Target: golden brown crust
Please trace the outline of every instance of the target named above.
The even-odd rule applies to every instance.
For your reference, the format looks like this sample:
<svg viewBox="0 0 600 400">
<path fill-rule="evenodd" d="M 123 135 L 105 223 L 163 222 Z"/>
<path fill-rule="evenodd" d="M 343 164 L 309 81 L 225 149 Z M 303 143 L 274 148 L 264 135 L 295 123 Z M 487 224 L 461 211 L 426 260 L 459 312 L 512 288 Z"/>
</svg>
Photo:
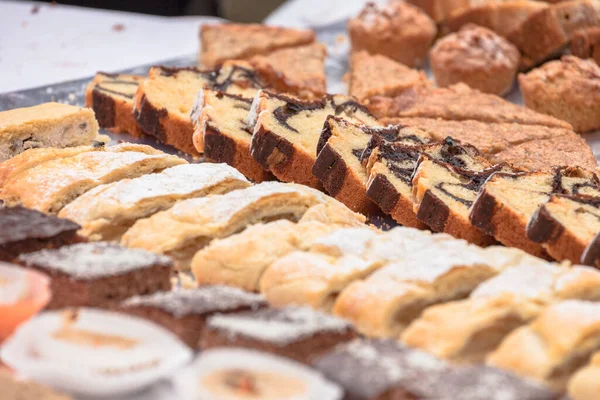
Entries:
<svg viewBox="0 0 600 400">
<path fill-rule="evenodd" d="M 585 59 L 591 58 L 598 64 L 600 64 L 600 27 L 595 27 L 591 28 L 587 28 L 575 31 L 573 35 L 571 46 L 571 52 L 574 56 Z"/>
</svg>

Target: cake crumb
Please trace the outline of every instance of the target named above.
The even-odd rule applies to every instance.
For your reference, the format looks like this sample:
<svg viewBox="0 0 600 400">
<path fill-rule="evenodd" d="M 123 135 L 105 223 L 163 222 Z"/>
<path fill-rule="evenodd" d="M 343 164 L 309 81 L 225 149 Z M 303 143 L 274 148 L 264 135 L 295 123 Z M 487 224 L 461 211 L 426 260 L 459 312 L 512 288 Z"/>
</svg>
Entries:
<svg viewBox="0 0 600 400">
<path fill-rule="evenodd" d="M 40 5 L 34 5 L 31 9 L 30 13 L 33 15 L 38 14 L 40 10 Z"/>
<path fill-rule="evenodd" d="M 121 32 L 125 30 L 126 28 L 124 24 L 120 23 L 116 23 L 112 26 L 112 30 L 116 32 Z"/>
</svg>

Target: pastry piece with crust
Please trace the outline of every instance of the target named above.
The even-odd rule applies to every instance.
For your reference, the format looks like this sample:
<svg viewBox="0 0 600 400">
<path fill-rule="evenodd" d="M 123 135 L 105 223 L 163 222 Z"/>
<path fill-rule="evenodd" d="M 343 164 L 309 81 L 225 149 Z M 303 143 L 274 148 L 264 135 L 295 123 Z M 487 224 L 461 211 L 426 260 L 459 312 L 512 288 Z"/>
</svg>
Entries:
<svg viewBox="0 0 600 400">
<path fill-rule="evenodd" d="M 315 35 L 312 30 L 294 29 L 258 24 L 238 24 L 229 23 L 225 24 L 202 24 L 200 31 L 200 47 L 199 60 L 201 65 L 206 68 L 213 68 L 221 65 L 227 60 L 235 60 L 247 59 L 254 56 L 268 54 L 281 49 L 306 45 L 315 41 Z"/>
<path fill-rule="evenodd" d="M 423 71 L 418 71 L 410 68 L 390 58 L 380 54 L 371 54 L 366 51 L 354 51 L 351 56 L 350 63 L 349 94 L 364 103 L 368 103 L 370 98 L 376 96 L 382 96 L 393 97 L 411 88 L 424 86 L 428 87 L 432 85 Z"/>
<path fill-rule="evenodd" d="M 600 304 L 596 302 L 573 300 L 567 300 L 548 307 L 539 317 L 530 324 L 514 331 L 505 339 L 497 350 L 488 356 L 486 360 L 488 364 L 542 382 L 559 391 L 564 391 L 571 375 L 579 368 L 585 365 L 594 352 L 600 349 Z"/>
<path fill-rule="evenodd" d="M 351 122 L 363 123 L 369 125 L 378 125 L 377 120 L 361 105 L 352 97 L 341 95 L 327 95 L 317 101 L 307 102 L 262 90 L 257 93 L 253 103 L 249 118 L 249 125 L 254 128 L 251 146 L 251 154 L 263 167 L 269 170 L 279 179 L 286 182 L 294 182 L 317 188 L 321 186 L 319 181 L 311 171 L 317 155 L 317 148 L 323 125 L 329 115 L 341 117 Z"/>
<path fill-rule="evenodd" d="M 122 243 L 129 247 L 137 247 L 173 256 L 179 269 L 189 269 L 190 263 L 195 253 L 209 244 L 212 239 L 226 237 L 241 231 L 252 224 L 280 219 L 299 220 L 311 206 L 334 200 L 315 190 L 298 185 L 275 182 L 266 182 L 224 194 L 181 201 L 168 210 L 157 213 L 148 218 L 139 220 L 122 236 Z"/>
<path fill-rule="evenodd" d="M 374 210 L 375 206 L 366 196 L 368 173 L 361 159 L 366 149 L 375 146 L 381 141 L 410 144 L 421 144 L 427 142 L 429 135 L 424 132 L 412 129 L 405 126 L 372 127 L 360 124 L 354 124 L 344 119 L 329 115 L 323 127 L 317 148 L 317 157 L 312 169 L 313 175 L 319 179 L 327 192 L 353 210 L 365 213 Z M 368 147 L 372 138 L 374 142 Z"/>
<path fill-rule="evenodd" d="M 97 137 L 99 126 L 92 110 L 65 104 L 50 102 L 31 107 L 14 109 L 0 112 L 0 163 L 31 148 L 50 147 L 60 148 L 91 145 Z"/>
<path fill-rule="evenodd" d="M 577 195 L 577 194 L 600 195 L 600 182 L 595 174 L 577 167 L 556 167 L 550 172 L 508 173 L 496 173 L 489 178 L 481 190 L 471 209 L 470 218 L 471 222 L 485 233 L 494 236 L 496 240 L 507 246 L 519 248 L 533 255 L 544 258 L 549 258 L 541 244 L 533 242 L 527 238 L 527 225 L 538 209 L 549 200 L 551 195 L 557 193 Z"/>
<path fill-rule="evenodd" d="M 325 46 L 319 43 L 313 43 L 303 46 L 280 49 L 266 55 L 259 55 L 251 58 L 249 62 L 272 89 L 278 92 L 292 94 L 307 99 L 319 98 L 326 94 L 325 60 L 327 55 L 327 50 Z"/>
<path fill-rule="evenodd" d="M 255 182 L 275 179 L 273 175 L 262 167 L 250 154 L 250 146 L 253 132 L 247 124 L 247 119 L 253 99 L 208 89 L 200 89 L 192 115 L 194 126 L 193 142 L 198 151 L 204 151 L 204 156 L 207 161 L 227 163 Z"/>
<path fill-rule="evenodd" d="M 348 21 L 348 28 L 353 52 L 364 50 L 372 54 L 381 54 L 412 68 L 422 66 L 425 60 L 429 49 L 437 33 L 437 28 L 433 20 L 419 8 L 400 1 L 393 1 L 382 7 L 373 2 L 367 3 L 358 16 Z"/>
<path fill-rule="evenodd" d="M 185 160 L 175 156 L 164 154 L 149 155 L 133 151 L 116 152 L 100 151 L 94 151 L 79 154 L 69 158 L 57 159 L 45 162 L 18 175 L 7 183 L 3 188 L 0 197 L 7 206 L 21 205 L 51 214 L 56 214 L 65 206 L 81 195 L 97 186 L 114 182 L 127 178 L 133 178 L 181 164 L 186 164 Z"/>
<path fill-rule="evenodd" d="M 497 276 L 481 284 L 471 295 L 469 299 L 442 304 L 428 308 L 403 334 L 402 341 L 412 347 L 420 348 L 439 357 L 457 362 L 481 363 L 488 354 L 495 350 L 510 332 L 530 322 L 551 304 L 568 299 L 596 301 L 600 298 L 600 274 L 597 270 L 587 267 L 578 266 L 567 268 L 533 259 L 525 259 L 520 265 L 509 268 Z"/>
<path fill-rule="evenodd" d="M 446 87 L 459 83 L 464 83 L 473 88 L 485 93 L 489 93 L 501 96 L 505 94 L 512 88 L 519 63 L 520 55 L 515 46 L 491 30 L 472 24 L 467 24 L 456 33 L 452 33 L 437 41 L 430 52 L 430 62 L 438 87 Z"/>
<path fill-rule="evenodd" d="M 92 108 L 99 123 L 100 127 L 105 128 L 117 133 L 128 133 L 138 137 L 144 133 L 138 125 L 133 115 L 133 100 L 139 84 L 144 80 L 144 77 L 136 75 L 118 74 L 113 74 L 102 72 L 98 72 L 92 81 L 89 83 L 85 93 L 86 107 Z"/>
<path fill-rule="evenodd" d="M 456 11 L 463 8 L 467 9 L 482 1 L 480 0 L 408 0 L 407 2 L 420 8 L 424 11 L 438 24 L 442 23 L 444 21 L 452 14 Z M 482 0 L 487 2 L 489 0 Z"/>
<path fill-rule="evenodd" d="M 572 400 L 595 400 L 600 392 L 600 352 L 596 352 L 589 363 L 583 368 L 576 372 L 574 376 L 568 381 L 568 394 Z"/>
<path fill-rule="evenodd" d="M 584 59 L 593 59 L 598 64 L 600 64 L 600 27 L 594 27 L 574 31 L 571 44 L 571 53 L 575 56 Z"/>
<path fill-rule="evenodd" d="M 202 197 L 213 194 L 220 194 L 247 187 L 251 184 L 234 168 L 221 164 L 202 163 L 204 164 L 185 164 L 166 169 L 160 173 L 146 175 L 132 179 L 126 179 L 106 185 L 99 186 L 87 192 L 62 209 L 59 213 L 59 217 L 73 220 L 82 226 L 80 234 L 92 240 L 120 240 L 121 236 L 139 219 L 148 217 L 160 211 L 166 210 L 181 200 Z"/>
<path fill-rule="evenodd" d="M 579 263 L 586 247 L 593 241 L 594 237 L 600 230 L 600 197 L 585 195 L 558 195 L 551 195 L 551 199 L 538 209 L 527 226 L 527 237 L 534 242 L 540 243 L 551 256 L 557 260 L 568 260 L 574 263 Z"/>
<path fill-rule="evenodd" d="M 528 73 L 519 75 L 519 81 L 525 105 L 533 110 L 562 119 L 570 123 L 576 132 L 584 132 L 600 129 L 600 67 L 592 60 L 584 60 L 574 56 L 563 56 L 561 60 L 551 61 Z"/>
</svg>

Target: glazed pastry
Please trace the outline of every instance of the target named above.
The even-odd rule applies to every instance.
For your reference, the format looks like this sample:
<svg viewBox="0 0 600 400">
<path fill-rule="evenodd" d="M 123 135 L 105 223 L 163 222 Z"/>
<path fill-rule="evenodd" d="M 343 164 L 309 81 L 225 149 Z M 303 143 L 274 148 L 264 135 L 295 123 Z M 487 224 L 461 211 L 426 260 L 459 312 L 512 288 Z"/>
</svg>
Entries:
<svg viewBox="0 0 600 400">
<path fill-rule="evenodd" d="M 145 218 L 171 207 L 178 201 L 193 198 L 203 197 L 213 194 L 221 194 L 248 187 L 250 184 L 242 175 L 232 168 L 221 164 L 202 163 L 204 164 L 185 164 L 169 168 L 160 173 L 146 175 L 133 179 L 126 179 L 110 184 L 99 186 L 89 191 L 62 209 L 58 216 L 78 222 L 82 227 L 80 234 L 93 240 L 118 240 L 138 219 Z"/>
</svg>

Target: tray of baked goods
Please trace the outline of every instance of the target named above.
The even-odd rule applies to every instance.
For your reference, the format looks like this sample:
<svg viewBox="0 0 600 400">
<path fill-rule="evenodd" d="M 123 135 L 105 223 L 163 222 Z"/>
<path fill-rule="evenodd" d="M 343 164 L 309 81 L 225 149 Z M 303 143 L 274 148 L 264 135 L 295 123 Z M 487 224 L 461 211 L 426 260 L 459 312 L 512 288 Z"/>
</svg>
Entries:
<svg viewBox="0 0 600 400">
<path fill-rule="evenodd" d="M 600 188 L 593 130 L 600 129 L 600 7 L 595 1 L 537 2 L 413 1 L 369 4 L 346 24 L 350 40 L 346 43 L 322 25 L 314 30 L 259 25 L 223 24 L 201 26 L 199 56 L 118 73 L 98 73 L 95 77 L 0 96 L 0 312 L 0 358 L 7 372 L 0 371 L 0 399 L 254 399 L 597 400 L 600 395 Z"/>
</svg>

